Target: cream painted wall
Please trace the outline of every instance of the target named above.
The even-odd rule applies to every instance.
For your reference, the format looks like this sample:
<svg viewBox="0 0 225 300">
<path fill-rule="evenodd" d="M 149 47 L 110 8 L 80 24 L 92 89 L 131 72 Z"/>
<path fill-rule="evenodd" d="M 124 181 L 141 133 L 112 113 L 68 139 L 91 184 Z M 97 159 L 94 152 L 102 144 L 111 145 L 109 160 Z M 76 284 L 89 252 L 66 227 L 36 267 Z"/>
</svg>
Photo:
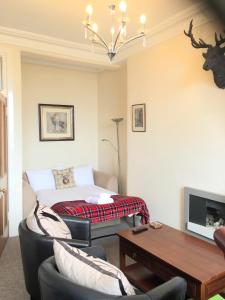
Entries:
<svg viewBox="0 0 225 300">
<path fill-rule="evenodd" d="M 178 228 L 182 227 L 183 219 L 183 187 L 187 186 L 221 194 L 225 194 L 225 91 L 216 87 L 213 81 L 212 73 L 204 71 L 202 67 L 204 60 L 202 56 L 203 51 L 192 48 L 190 41 L 183 34 L 129 58 L 127 63 L 128 85 L 128 102 L 127 106 L 128 120 L 128 194 L 138 195 L 145 199 L 150 210 L 152 220 L 157 220 Z M 147 106 L 147 133 L 131 133 L 131 105 L 144 102 Z M 207 41 L 213 41 L 215 26 L 211 24 L 194 31 L 196 35 L 203 38 Z"/>
<path fill-rule="evenodd" d="M 22 108 L 21 99 L 21 51 L 16 47 L 3 44 L 0 44 L 0 55 L 3 55 L 3 59 L 5 65 L 3 77 L 4 93 L 6 95 L 8 103 L 7 113 L 8 117 L 8 183 L 9 225 L 9 235 L 14 236 L 18 234 L 18 225 L 22 218 L 22 180 L 21 176 L 22 168 L 22 117 L 21 106 Z"/>
<path fill-rule="evenodd" d="M 121 163 L 121 173 L 122 189 L 125 194 L 126 190 L 126 165 L 127 155 L 126 142 L 127 144 L 126 135 L 126 124 L 127 120 L 126 115 L 126 64 L 122 68 L 116 71 L 106 71 L 99 74 L 98 79 L 98 110 L 99 150 L 99 169 L 110 174 L 118 174 L 117 161 L 117 153 L 110 143 L 101 141 L 102 138 L 106 138 L 110 140 L 115 147 L 117 147 L 116 124 L 110 119 L 119 117 L 123 117 L 124 119 L 119 126 L 120 147 Z"/>
<path fill-rule="evenodd" d="M 97 106 L 97 74 L 59 68 L 30 64 L 22 64 L 22 72 L 23 130 L 23 169 L 36 169 L 58 167 L 63 167 L 91 163 L 96 169 L 98 166 L 98 132 L 97 119 L 98 115 Z M 75 141 L 45 142 L 39 142 L 38 103 L 57 104 L 74 105 L 75 113 Z"/>
</svg>

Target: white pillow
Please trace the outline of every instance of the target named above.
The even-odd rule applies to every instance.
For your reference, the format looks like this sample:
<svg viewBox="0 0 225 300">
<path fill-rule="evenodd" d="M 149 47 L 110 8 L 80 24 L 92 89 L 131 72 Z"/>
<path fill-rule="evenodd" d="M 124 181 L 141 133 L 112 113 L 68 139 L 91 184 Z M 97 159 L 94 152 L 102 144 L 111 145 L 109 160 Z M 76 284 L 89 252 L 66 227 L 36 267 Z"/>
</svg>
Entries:
<svg viewBox="0 0 225 300">
<path fill-rule="evenodd" d="M 30 184 L 33 190 L 36 192 L 40 190 L 52 189 L 55 190 L 55 182 L 53 174 L 51 169 L 48 169 L 44 170 L 27 170 L 26 173 Z"/>
<path fill-rule="evenodd" d="M 76 186 L 89 185 L 94 185 L 93 170 L 91 165 L 85 165 L 87 166 L 83 166 L 75 167 L 74 170 L 74 177 Z"/>
<path fill-rule="evenodd" d="M 107 294 L 119 296 L 124 295 L 136 295 L 133 288 L 121 270 L 107 262 L 95 257 L 91 256 L 79 249 L 70 246 L 64 242 L 54 240 L 54 251 L 56 263 L 60 273 L 62 274 L 76 284 L 90 288 L 101 292 Z"/>
<path fill-rule="evenodd" d="M 71 234 L 69 229 L 65 222 L 50 208 L 42 204 L 37 201 L 36 205 L 28 216 L 26 220 L 27 226 L 30 230 L 39 234 L 53 237 L 71 239 Z"/>
</svg>

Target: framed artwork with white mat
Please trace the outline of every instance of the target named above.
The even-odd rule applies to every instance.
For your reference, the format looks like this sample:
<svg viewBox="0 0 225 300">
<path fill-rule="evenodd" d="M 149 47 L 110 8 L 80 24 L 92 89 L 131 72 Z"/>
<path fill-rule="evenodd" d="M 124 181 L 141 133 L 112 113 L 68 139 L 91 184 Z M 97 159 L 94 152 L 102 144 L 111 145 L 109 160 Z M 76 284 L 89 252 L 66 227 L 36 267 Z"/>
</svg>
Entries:
<svg viewBox="0 0 225 300">
<path fill-rule="evenodd" d="M 74 106 L 70 105 L 65 105 L 43 104 L 39 104 L 39 137 L 40 141 L 65 141 L 74 140 Z"/>
</svg>

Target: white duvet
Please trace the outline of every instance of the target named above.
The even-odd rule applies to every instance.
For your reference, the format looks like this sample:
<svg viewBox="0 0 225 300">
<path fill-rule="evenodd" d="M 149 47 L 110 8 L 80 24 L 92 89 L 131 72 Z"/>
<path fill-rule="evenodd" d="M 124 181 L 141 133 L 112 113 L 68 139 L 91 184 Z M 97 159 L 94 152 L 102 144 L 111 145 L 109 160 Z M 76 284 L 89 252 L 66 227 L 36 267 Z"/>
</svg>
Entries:
<svg viewBox="0 0 225 300">
<path fill-rule="evenodd" d="M 102 188 L 95 185 L 86 185 L 84 186 L 78 186 L 71 188 L 56 190 L 41 190 L 37 192 L 37 200 L 38 200 L 42 203 L 50 207 L 59 202 L 65 201 L 84 200 L 91 196 L 96 196 L 102 193 L 106 193 L 110 195 L 115 195 L 117 194 L 113 192 Z"/>
</svg>

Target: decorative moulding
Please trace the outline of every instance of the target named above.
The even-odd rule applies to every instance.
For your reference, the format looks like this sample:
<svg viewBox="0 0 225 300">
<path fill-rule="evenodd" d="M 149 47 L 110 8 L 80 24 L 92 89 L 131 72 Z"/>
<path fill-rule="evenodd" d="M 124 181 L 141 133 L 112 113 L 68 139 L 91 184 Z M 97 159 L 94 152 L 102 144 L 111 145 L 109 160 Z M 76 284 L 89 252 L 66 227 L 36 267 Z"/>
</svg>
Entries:
<svg viewBox="0 0 225 300">
<path fill-rule="evenodd" d="M 85 62 L 79 62 L 75 60 L 63 59 L 61 57 L 57 56 L 46 56 L 34 54 L 35 53 L 22 52 L 22 63 L 29 64 L 43 65 L 51 67 L 61 68 L 79 71 L 83 71 L 96 73 L 100 72 L 105 69 L 110 69 L 110 66 L 104 66 L 97 64 L 99 63 L 93 64 L 88 64 Z M 121 66 L 119 65 L 113 65 L 113 69 L 117 69 Z"/>
<path fill-rule="evenodd" d="M 15 29 L 0 26 L 0 43 L 7 43 L 21 48 L 21 52 L 32 53 L 47 56 L 54 56 L 62 59 L 74 61 L 88 65 L 98 65 L 103 69 L 107 68 L 110 69 L 119 68 L 116 64 L 126 59 L 131 54 L 141 50 L 140 43 L 135 43 L 123 50 L 113 64 L 109 64 L 108 59 L 103 49 L 96 47 L 94 54 L 92 51 L 90 45 L 72 42 L 52 37 Z M 150 29 L 147 35 L 147 48 L 162 42 L 182 33 L 189 23 L 191 18 L 195 18 L 195 26 L 200 26 L 214 19 L 210 13 L 206 4 L 199 3 L 193 5 L 156 26 Z"/>
<path fill-rule="evenodd" d="M 0 43 L 12 45 L 20 48 L 22 53 L 31 53 L 35 55 L 43 56 L 48 57 L 54 57 L 59 59 L 63 59 L 69 61 L 76 62 L 79 64 L 84 64 L 87 66 L 101 66 L 102 69 L 113 69 L 118 68 L 118 66 L 109 64 L 106 56 L 95 52 L 94 54 L 88 46 L 58 39 L 55 38 L 37 34 L 4 27 L 0 27 Z"/>
<path fill-rule="evenodd" d="M 195 27 L 203 25 L 215 19 L 215 15 L 213 15 L 207 4 L 199 3 L 195 4 L 188 8 L 167 19 L 163 22 L 156 26 L 150 29 L 147 34 L 146 48 L 148 48 L 161 43 L 172 38 L 181 34 L 183 34 L 184 29 L 189 25 L 190 19 L 194 18 L 195 22 Z M 118 63 L 123 60 L 128 58 L 128 56 L 138 52 L 144 48 L 140 48 L 140 44 L 137 42 L 122 50 L 116 61 Z"/>
<path fill-rule="evenodd" d="M 15 38 L 15 43 L 19 42 L 18 41 L 17 39 L 23 39 L 38 42 L 44 43 L 57 46 L 74 49 L 88 52 L 88 54 L 91 50 L 91 49 L 90 45 L 86 44 L 78 43 L 53 37 L 51 36 L 44 35 L 31 32 L 19 30 L 18 29 L 0 26 L 0 34 L 6 36 L 8 36 L 12 38 Z M 103 52 L 101 48 L 96 48 L 94 55 L 95 54 L 102 54 Z M 23 44 L 22 41 L 21 44 Z"/>
</svg>

